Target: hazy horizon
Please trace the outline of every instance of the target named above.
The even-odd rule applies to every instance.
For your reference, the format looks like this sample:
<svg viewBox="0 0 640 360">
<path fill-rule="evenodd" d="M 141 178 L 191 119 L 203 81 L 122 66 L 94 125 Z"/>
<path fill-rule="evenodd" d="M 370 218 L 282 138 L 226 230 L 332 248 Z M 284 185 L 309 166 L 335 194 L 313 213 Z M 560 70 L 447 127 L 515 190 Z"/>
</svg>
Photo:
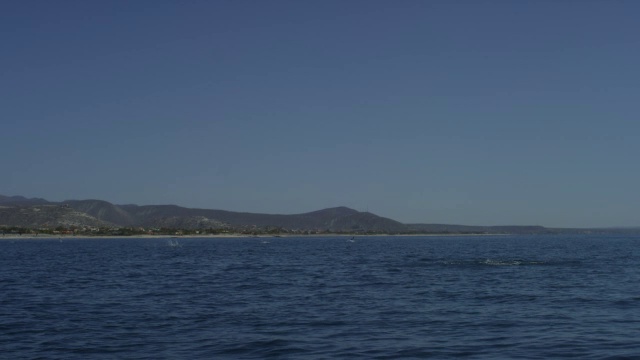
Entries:
<svg viewBox="0 0 640 360">
<path fill-rule="evenodd" d="M 3 81 L 0 99 L 2 123 L 0 194 L 44 198 L 48 200 L 98 199 L 117 204 L 165 204 L 246 212 L 295 214 L 341 205 L 408 223 L 436 223 L 474 225 L 540 225 L 548 227 L 623 227 L 640 225 L 640 169 L 633 165 L 640 150 L 638 112 L 639 23 L 636 18 L 640 4 L 630 1 L 608 2 L 403 1 L 233 2 L 190 1 L 82 2 L 17 1 L 0 4 L 0 36 L 5 50 L 0 62 Z"/>
</svg>

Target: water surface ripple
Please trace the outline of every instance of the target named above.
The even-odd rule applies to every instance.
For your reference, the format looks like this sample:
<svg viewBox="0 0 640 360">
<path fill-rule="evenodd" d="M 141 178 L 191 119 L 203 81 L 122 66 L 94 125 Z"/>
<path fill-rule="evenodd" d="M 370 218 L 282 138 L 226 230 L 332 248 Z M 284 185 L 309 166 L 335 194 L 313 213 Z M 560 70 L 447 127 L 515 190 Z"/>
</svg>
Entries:
<svg viewBox="0 0 640 360">
<path fill-rule="evenodd" d="M 562 236 L 392 237 L 349 237 L 218 239 L 112 239 L 0 240 L 0 353 L 7 358 L 84 359 L 89 358 L 163 359 L 230 358 L 350 358 L 373 359 L 414 358 L 509 358 L 540 359 L 569 357 L 585 359 L 640 358 L 640 237 L 626 236 Z"/>
</svg>

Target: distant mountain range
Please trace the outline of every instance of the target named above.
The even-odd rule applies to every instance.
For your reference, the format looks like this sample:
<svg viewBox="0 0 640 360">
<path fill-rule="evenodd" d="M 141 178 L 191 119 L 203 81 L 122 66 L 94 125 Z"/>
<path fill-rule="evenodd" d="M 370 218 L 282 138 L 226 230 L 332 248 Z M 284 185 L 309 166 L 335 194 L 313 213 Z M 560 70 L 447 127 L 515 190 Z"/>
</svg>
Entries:
<svg viewBox="0 0 640 360">
<path fill-rule="evenodd" d="M 402 223 L 366 212 L 361 212 L 344 207 L 331 208 L 302 214 L 284 215 L 264 214 L 205 209 L 186 208 L 174 205 L 117 205 L 101 200 L 71 200 L 60 202 L 51 202 L 44 199 L 19 196 L 0 196 L 0 226 L 9 227 L 14 226 L 30 228 L 67 226 L 171 228 L 180 229 L 224 229 L 279 228 L 289 230 L 335 232 L 403 232 L 407 227 Z"/>
<path fill-rule="evenodd" d="M 578 229 L 552 229 L 539 226 L 474 226 L 435 224 L 406 224 L 367 212 L 361 212 L 345 207 L 330 208 L 301 214 L 283 215 L 253 213 L 206 209 L 187 208 L 174 205 L 117 205 L 101 200 L 69 200 L 61 202 L 52 202 L 39 198 L 28 198 L 21 196 L 0 196 L 0 227 L 48 228 L 76 226 L 81 227 L 133 227 L 187 229 L 227 229 L 231 230 L 256 229 L 281 229 L 287 231 L 304 231 L 366 233 L 451 233 L 536 234 L 574 231 Z"/>
</svg>

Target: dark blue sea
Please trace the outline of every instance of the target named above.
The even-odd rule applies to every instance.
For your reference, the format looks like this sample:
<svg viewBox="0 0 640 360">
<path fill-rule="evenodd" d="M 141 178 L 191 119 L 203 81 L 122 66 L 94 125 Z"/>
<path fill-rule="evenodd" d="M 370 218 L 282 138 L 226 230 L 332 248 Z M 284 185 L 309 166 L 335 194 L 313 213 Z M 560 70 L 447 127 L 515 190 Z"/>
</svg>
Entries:
<svg viewBox="0 0 640 360">
<path fill-rule="evenodd" d="M 0 359 L 288 359 L 505 358 L 538 359 L 558 358 L 601 359 L 640 358 L 640 236 L 585 236 L 545 236 L 377 237 L 348 237 L 173 239 L 102 239 L 0 240 Z"/>
</svg>

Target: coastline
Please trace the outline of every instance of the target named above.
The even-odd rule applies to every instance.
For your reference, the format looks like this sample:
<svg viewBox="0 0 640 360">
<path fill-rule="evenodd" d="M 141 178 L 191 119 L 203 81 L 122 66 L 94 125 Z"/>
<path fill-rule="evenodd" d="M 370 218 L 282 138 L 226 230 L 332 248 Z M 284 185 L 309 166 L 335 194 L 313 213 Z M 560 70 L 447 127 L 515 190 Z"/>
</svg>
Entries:
<svg viewBox="0 0 640 360">
<path fill-rule="evenodd" d="M 129 236 L 107 235 L 86 236 L 80 235 L 72 235 L 62 234 L 58 235 L 46 234 L 25 234 L 21 235 L 15 234 L 10 234 L 0 235 L 0 241 L 5 240 L 61 240 L 65 239 L 70 240 L 74 239 L 81 240 L 126 239 L 210 239 L 233 238 L 241 239 L 252 238 L 323 238 L 334 237 L 346 238 L 385 237 L 447 237 L 470 236 L 492 236 L 513 235 L 511 234 L 435 234 L 432 233 L 428 234 L 365 234 L 361 235 L 343 234 L 313 234 L 303 235 L 291 234 L 273 235 L 225 234 L 187 235 L 133 235 Z"/>
</svg>

